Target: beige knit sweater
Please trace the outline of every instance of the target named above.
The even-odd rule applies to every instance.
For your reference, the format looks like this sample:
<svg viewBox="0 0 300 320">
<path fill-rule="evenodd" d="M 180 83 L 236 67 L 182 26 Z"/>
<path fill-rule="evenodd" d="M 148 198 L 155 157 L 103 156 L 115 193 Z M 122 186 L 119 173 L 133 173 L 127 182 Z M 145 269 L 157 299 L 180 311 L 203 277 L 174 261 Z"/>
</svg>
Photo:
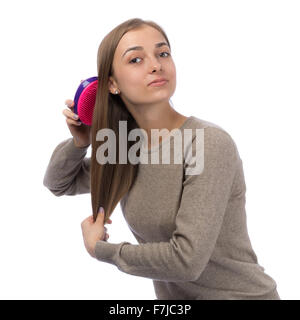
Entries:
<svg viewBox="0 0 300 320">
<path fill-rule="evenodd" d="M 279 299 L 276 282 L 264 272 L 264 268 L 259 264 L 248 235 L 245 205 L 246 188 L 242 162 L 235 143 L 231 136 L 220 126 L 191 115 L 179 129 L 182 134 L 184 129 L 193 129 L 193 139 L 189 146 L 195 150 L 195 129 L 204 129 L 204 166 L 201 174 L 187 175 L 188 162 L 166 164 L 140 163 L 137 178 L 128 193 L 120 201 L 121 209 L 129 227 L 139 244 L 132 244 L 126 241 L 119 243 L 112 243 L 99 240 L 96 245 L 96 259 L 114 265 L 121 271 L 131 275 L 152 279 L 157 299 L 179 300 L 196 299 L 202 300 L 223 299 Z M 70 138 L 60 143 L 53 152 L 44 177 L 44 184 L 55 196 L 90 193 L 90 179 L 89 175 L 90 159 L 86 157 L 87 148 L 76 148 L 72 139 Z M 167 140 L 163 140 L 162 144 L 148 151 L 143 148 L 141 153 L 148 157 L 157 152 L 161 152 L 162 146 Z M 173 146 L 170 142 L 171 152 L 175 152 Z"/>
</svg>

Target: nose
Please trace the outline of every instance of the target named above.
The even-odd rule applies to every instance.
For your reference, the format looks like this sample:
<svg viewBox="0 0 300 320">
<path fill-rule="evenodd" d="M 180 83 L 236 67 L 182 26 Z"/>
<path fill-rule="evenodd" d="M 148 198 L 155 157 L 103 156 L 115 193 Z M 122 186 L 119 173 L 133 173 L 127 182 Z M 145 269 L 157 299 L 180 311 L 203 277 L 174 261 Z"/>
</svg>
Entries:
<svg viewBox="0 0 300 320">
<path fill-rule="evenodd" d="M 158 58 L 152 58 L 150 62 L 150 72 L 153 73 L 151 72 L 156 72 L 157 70 L 161 70 L 161 63 L 158 63 L 160 62 L 156 59 Z"/>
</svg>

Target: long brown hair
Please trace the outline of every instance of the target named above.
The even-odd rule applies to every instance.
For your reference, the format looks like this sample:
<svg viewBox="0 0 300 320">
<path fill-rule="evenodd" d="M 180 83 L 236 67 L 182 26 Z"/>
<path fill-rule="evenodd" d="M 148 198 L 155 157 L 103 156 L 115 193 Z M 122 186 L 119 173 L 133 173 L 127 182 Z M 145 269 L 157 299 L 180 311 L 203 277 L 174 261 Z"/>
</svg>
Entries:
<svg viewBox="0 0 300 320">
<path fill-rule="evenodd" d="M 98 85 L 91 130 L 92 136 L 91 171 L 91 198 L 94 222 L 96 219 L 100 205 L 105 209 L 105 223 L 108 220 L 117 204 L 129 190 L 133 183 L 137 175 L 139 164 L 133 164 L 127 159 L 127 164 L 122 164 L 118 163 L 119 155 L 119 121 L 127 121 L 127 137 L 130 130 L 140 127 L 139 126 L 119 95 L 109 93 L 109 78 L 113 73 L 112 67 L 113 59 L 117 45 L 124 34 L 131 30 L 147 25 L 157 29 L 165 38 L 170 48 L 170 43 L 164 31 L 159 25 L 152 21 L 135 18 L 126 21 L 116 27 L 106 35 L 100 44 L 97 57 L 98 79 Z M 116 164 L 106 163 L 101 165 L 96 158 L 96 153 L 99 146 L 107 141 L 96 141 L 96 137 L 98 130 L 108 128 L 114 131 L 116 138 Z M 132 141 L 128 141 L 127 146 L 127 155 L 131 146 L 136 142 Z M 136 156 L 140 156 L 139 148 Z"/>
</svg>

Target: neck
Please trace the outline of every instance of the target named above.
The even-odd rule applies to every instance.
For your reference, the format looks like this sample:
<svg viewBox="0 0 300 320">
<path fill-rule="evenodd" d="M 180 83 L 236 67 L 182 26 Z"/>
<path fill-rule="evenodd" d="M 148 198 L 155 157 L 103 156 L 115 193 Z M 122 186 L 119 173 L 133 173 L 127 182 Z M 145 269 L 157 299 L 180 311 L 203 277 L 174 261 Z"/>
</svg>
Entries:
<svg viewBox="0 0 300 320">
<path fill-rule="evenodd" d="M 168 103 L 165 103 L 160 105 L 150 106 L 145 106 L 143 107 L 139 106 L 136 108 L 130 108 L 130 111 L 133 116 L 141 129 L 144 129 L 147 135 L 148 141 L 148 148 L 151 149 L 151 139 L 154 139 L 153 145 L 157 139 L 156 139 L 158 132 L 152 131 L 152 136 L 151 138 L 151 129 L 158 129 L 158 131 L 163 129 L 167 129 L 167 133 L 161 132 L 162 136 L 159 136 L 159 143 L 161 143 L 165 136 L 167 136 L 169 132 L 176 128 L 180 128 L 187 118 L 187 117 L 179 113 Z"/>
</svg>

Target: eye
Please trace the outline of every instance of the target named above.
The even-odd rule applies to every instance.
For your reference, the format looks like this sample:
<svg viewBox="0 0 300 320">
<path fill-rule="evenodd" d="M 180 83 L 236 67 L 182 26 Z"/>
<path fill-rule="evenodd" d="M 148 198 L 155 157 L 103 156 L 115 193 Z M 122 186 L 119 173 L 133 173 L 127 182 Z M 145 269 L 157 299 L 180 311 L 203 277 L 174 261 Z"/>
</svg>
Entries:
<svg viewBox="0 0 300 320">
<path fill-rule="evenodd" d="M 134 60 L 139 59 L 141 58 L 138 57 L 134 58 L 128 62 L 133 64 L 136 62 L 133 62 Z M 170 53 L 166 52 L 162 52 L 161 54 L 166 53 L 167 55 L 168 56 L 164 56 L 166 57 L 170 56 Z"/>
<path fill-rule="evenodd" d="M 170 56 L 170 53 L 166 52 L 161 52 L 163 53 L 167 53 L 167 56 Z"/>
<path fill-rule="evenodd" d="M 139 59 L 141 59 L 137 57 L 135 58 L 129 61 L 131 62 L 128 63 L 136 63 L 132 61 L 135 61 L 133 60 Z"/>
</svg>

